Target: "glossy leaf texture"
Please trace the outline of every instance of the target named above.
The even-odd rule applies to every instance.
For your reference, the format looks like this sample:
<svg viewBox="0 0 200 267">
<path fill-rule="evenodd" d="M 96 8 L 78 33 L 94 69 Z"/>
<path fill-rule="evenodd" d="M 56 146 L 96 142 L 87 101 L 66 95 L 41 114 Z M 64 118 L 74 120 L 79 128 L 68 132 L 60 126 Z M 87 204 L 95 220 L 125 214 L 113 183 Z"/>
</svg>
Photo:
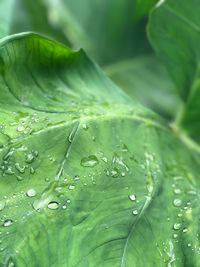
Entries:
<svg viewBox="0 0 200 267">
<path fill-rule="evenodd" d="M 200 39 L 200 16 L 199 18 L 200 6 L 198 0 L 185 1 L 179 0 L 175 1 L 171 0 L 165 0 L 152 11 L 149 28 L 149 36 L 153 47 L 165 64 L 176 86 L 177 93 L 183 99 L 184 103 L 180 108 L 180 112 L 178 113 L 176 123 L 179 128 L 184 128 L 187 134 L 188 134 L 198 142 L 200 141 L 200 113 L 199 109 L 200 93 L 200 85 L 199 81 L 200 77 L 199 65 L 200 57 L 199 49 Z"/>
<path fill-rule="evenodd" d="M 199 154 L 188 147 L 168 128 L 158 116 L 134 102 L 124 93 L 104 76 L 97 66 L 90 61 L 83 51 L 75 52 L 60 44 L 34 34 L 22 34 L 9 37 L 1 41 L 0 48 L 0 174 L 0 266 L 41 267 L 47 266 L 56 267 L 89 267 L 100 266 L 105 267 L 160 266 L 199 266 L 200 261 L 199 232 L 199 173 L 200 159 Z"/>
</svg>

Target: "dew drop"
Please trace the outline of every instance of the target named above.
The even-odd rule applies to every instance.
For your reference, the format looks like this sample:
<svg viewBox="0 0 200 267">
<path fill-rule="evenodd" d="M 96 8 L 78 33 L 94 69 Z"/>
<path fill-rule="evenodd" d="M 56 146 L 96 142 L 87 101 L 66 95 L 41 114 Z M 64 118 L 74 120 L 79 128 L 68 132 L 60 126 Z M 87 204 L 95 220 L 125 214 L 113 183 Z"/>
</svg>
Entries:
<svg viewBox="0 0 200 267">
<path fill-rule="evenodd" d="M 18 132 L 23 132 L 25 130 L 24 126 L 18 126 L 17 129 Z"/>
<path fill-rule="evenodd" d="M 178 188 L 175 188 L 174 191 L 175 194 L 180 194 L 181 192 L 182 191 Z"/>
<path fill-rule="evenodd" d="M 82 124 L 82 129 L 87 130 L 88 129 L 88 125 L 85 123 Z"/>
<path fill-rule="evenodd" d="M 14 222 L 10 219 L 6 219 L 3 224 L 4 227 L 8 227 L 12 225 L 13 223 Z"/>
<path fill-rule="evenodd" d="M 175 207 L 180 207 L 182 205 L 182 201 L 179 199 L 174 199 L 173 203 Z"/>
<path fill-rule="evenodd" d="M 176 239 L 178 236 L 178 234 L 174 234 L 173 237 Z"/>
<path fill-rule="evenodd" d="M 5 207 L 5 203 L 6 205 L 5 201 L 0 201 L 0 211 L 2 211 Z"/>
<path fill-rule="evenodd" d="M 68 188 L 70 189 L 68 190 L 74 190 L 75 188 L 75 186 L 74 185 L 70 185 Z"/>
<path fill-rule="evenodd" d="M 133 194 L 131 195 L 129 195 L 129 199 L 132 201 L 135 201 L 136 200 L 136 196 Z"/>
<path fill-rule="evenodd" d="M 183 230 L 183 233 L 187 233 L 188 231 L 187 227 L 186 229 L 185 227 Z"/>
<path fill-rule="evenodd" d="M 33 153 L 30 153 L 26 155 L 26 162 L 30 164 L 31 163 L 34 161 L 34 157 Z"/>
<path fill-rule="evenodd" d="M 89 156 L 84 158 L 83 157 L 81 161 L 81 165 L 85 167 L 92 167 L 96 166 L 99 162 L 99 161 L 95 155 L 91 155 Z"/>
<path fill-rule="evenodd" d="M 28 197 L 32 197 L 36 196 L 37 193 L 36 192 L 34 189 L 29 189 L 26 193 L 26 194 Z"/>
<path fill-rule="evenodd" d="M 175 223 L 173 227 L 175 231 L 176 230 L 179 230 L 181 227 L 181 223 Z"/>
<path fill-rule="evenodd" d="M 138 210 L 133 210 L 132 214 L 133 212 L 133 215 L 136 215 L 134 216 L 138 215 Z"/>
<path fill-rule="evenodd" d="M 48 208 L 52 210 L 54 210 L 58 209 L 59 205 L 57 202 L 53 201 L 52 201 L 48 203 Z"/>
</svg>

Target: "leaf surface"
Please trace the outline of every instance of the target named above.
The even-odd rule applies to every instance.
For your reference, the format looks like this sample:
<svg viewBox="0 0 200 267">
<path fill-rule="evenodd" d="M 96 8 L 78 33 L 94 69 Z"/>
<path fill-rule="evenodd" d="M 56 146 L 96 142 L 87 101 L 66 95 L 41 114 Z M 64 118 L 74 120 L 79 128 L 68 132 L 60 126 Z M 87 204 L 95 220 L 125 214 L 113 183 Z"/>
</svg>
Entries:
<svg viewBox="0 0 200 267">
<path fill-rule="evenodd" d="M 199 266 L 199 181 L 198 177 L 200 160 L 199 153 L 188 147 L 164 125 L 162 119 L 137 104 L 104 76 L 97 66 L 90 61 L 83 51 L 75 52 L 60 44 L 34 34 L 20 34 L 1 40 L 0 49 L 0 185 L 0 266 L 41 267 L 47 266 L 56 267 L 89 267 L 100 266 L 104 267 L 161 266 L 171 266 L 173 262 L 178 266 Z"/>
</svg>

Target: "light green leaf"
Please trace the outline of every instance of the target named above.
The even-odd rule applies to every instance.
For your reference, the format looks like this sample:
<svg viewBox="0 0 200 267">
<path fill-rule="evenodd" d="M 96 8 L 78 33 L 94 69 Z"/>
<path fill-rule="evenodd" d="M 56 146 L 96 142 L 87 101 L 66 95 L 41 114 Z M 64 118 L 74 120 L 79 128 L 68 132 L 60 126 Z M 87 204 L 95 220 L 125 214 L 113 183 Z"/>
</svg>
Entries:
<svg viewBox="0 0 200 267">
<path fill-rule="evenodd" d="M 11 23 L 12 21 L 13 9 L 15 1 L 16 0 L 1 0 L 0 3 L 0 38 L 4 37 L 9 34 L 10 30 Z"/>
<path fill-rule="evenodd" d="M 159 266 L 199 266 L 200 261 L 199 250 L 199 181 L 198 177 L 200 161 L 199 153 L 187 142 L 188 146 L 165 125 L 159 117 L 135 103 L 103 75 L 99 68 L 92 63 L 82 51 L 74 52 L 64 46 L 34 34 L 23 34 L 9 37 L 0 42 L 0 122 L 1 126 L 0 141 L 0 221 L 0 266 L 39 267 L 90 267 L 99 266 L 106 267 Z"/>
<path fill-rule="evenodd" d="M 111 65 L 104 69 L 111 79 L 122 88 L 128 95 L 134 99 L 136 99 L 141 103 L 157 112 L 168 119 L 172 119 L 176 113 L 181 101 L 177 95 L 175 88 L 169 76 L 164 68 L 160 62 L 153 56 L 146 57 L 141 57 L 120 62 Z"/>
<path fill-rule="evenodd" d="M 184 105 L 180 107 L 180 111 L 177 116 L 176 127 L 180 127 L 184 128 L 186 132 L 199 142 L 200 140 L 200 112 L 199 108 L 200 96 L 200 73 L 199 69 L 200 63 L 200 54 L 199 50 L 200 38 L 200 19 L 199 15 L 200 11 L 200 6 L 198 0 L 185 1 L 181 0 L 167 0 L 154 9 L 151 16 L 149 30 L 149 36 L 152 44 L 155 50 L 162 59 L 166 66 L 176 86 L 177 92 L 184 101 Z"/>
<path fill-rule="evenodd" d="M 151 49 L 147 40 L 145 27 L 147 22 L 147 15 L 151 7 L 155 4 L 156 0 L 147 1 L 131 0 L 83 0 L 80 7 L 79 1 L 67 0 L 56 1 L 50 0 L 49 1 L 45 1 L 48 12 L 49 21 L 69 38 L 74 48 L 83 48 L 92 56 L 102 64 L 105 64 L 133 56 L 138 54 L 151 52 Z"/>
</svg>

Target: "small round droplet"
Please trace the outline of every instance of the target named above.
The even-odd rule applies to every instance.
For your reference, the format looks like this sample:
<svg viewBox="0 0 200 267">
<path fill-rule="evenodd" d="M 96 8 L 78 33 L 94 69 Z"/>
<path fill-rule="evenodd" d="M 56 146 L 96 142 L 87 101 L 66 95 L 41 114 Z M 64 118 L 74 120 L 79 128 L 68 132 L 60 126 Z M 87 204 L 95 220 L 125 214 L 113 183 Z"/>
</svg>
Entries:
<svg viewBox="0 0 200 267">
<path fill-rule="evenodd" d="M 81 161 L 81 165 L 85 167 L 92 167 L 96 166 L 99 162 L 99 161 L 95 155 L 91 155 L 89 156 L 84 158 L 83 157 Z"/>
<path fill-rule="evenodd" d="M 183 233 L 187 233 L 188 231 L 187 227 L 186 229 L 185 227 L 183 230 Z"/>
<path fill-rule="evenodd" d="M 182 201 L 181 200 L 177 198 L 178 199 L 174 199 L 173 203 L 175 207 L 180 207 L 182 205 Z"/>
<path fill-rule="evenodd" d="M 175 223 L 173 227 L 175 231 L 176 230 L 179 230 L 181 227 L 181 223 Z"/>
<path fill-rule="evenodd" d="M 18 132 L 23 132 L 25 130 L 24 126 L 18 126 L 17 129 Z"/>
<path fill-rule="evenodd" d="M 174 190 L 174 194 L 181 194 L 181 190 L 179 188 L 175 188 Z"/>
<path fill-rule="evenodd" d="M 136 215 L 134 216 L 138 215 L 138 210 L 133 210 L 132 214 L 133 212 L 133 215 Z"/>
<path fill-rule="evenodd" d="M 178 234 L 174 234 L 173 237 L 176 239 L 178 236 Z"/>
<path fill-rule="evenodd" d="M 54 210 L 58 209 L 59 205 L 56 201 L 51 201 L 50 203 L 49 201 L 48 207 L 49 209 Z"/>
<path fill-rule="evenodd" d="M 12 225 L 13 223 L 14 222 L 10 219 L 6 219 L 3 224 L 4 227 L 8 227 Z"/>
<path fill-rule="evenodd" d="M 131 195 L 129 195 L 129 199 L 132 201 L 135 201 L 136 200 L 136 196 L 133 194 Z"/>
<path fill-rule="evenodd" d="M 26 162 L 28 163 L 32 163 L 34 161 L 34 157 L 33 153 L 30 153 L 26 155 Z"/>
<path fill-rule="evenodd" d="M 28 197 L 32 197 L 36 196 L 37 193 L 36 192 L 34 189 L 29 189 L 26 193 L 26 194 Z"/>
</svg>

